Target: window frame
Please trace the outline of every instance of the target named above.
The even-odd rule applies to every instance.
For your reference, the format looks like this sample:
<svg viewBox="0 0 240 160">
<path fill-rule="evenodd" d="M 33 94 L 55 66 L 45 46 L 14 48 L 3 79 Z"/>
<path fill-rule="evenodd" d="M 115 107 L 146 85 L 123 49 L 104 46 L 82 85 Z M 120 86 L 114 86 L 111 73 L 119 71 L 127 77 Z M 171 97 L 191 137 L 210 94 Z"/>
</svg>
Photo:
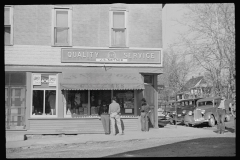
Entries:
<svg viewBox="0 0 240 160">
<path fill-rule="evenodd" d="M 9 8 L 10 13 L 9 16 L 9 20 L 10 24 L 9 25 L 5 25 L 4 23 L 4 32 L 5 30 L 5 26 L 10 26 L 10 43 L 8 44 L 5 43 L 5 38 L 4 41 L 4 45 L 7 46 L 12 46 L 13 44 L 13 6 L 7 6 L 9 5 L 3 7 L 5 8 L 3 9 L 8 8 Z M 5 32 L 4 33 L 5 35 Z"/>
<path fill-rule="evenodd" d="M 54 6 L 52 8 L 52 31 L 51 29 L 52 38 L 51 40 L 52 46 L 60 47 L 64 46 L 62 47 L 67 47 L 72 46 L 72 7 L 68 7 Z M 68 44 L 61 44 L 55 43 L 55 39 L 56 39 L 55 35 L 56 21 L 56 11 L 68 11 Z"/>
<path fill-rule="evenodd" d="M 30 109 L 30 118 L 57 118 L 58 116 L 58 97 L 59 89 L 58 82 L 59 74 L 57 73 L 38 73 L 32 72 L 31 75 L 31 84 L 30 103 L 31 104 Z M 43 104 L 44 105 L 43 108 L 45 108 L 45 91 L 48 90 L 55 90 L 56 92 L 56 100 L 55 104 L 56 110 L 56 115 L 34 115 L 32 114 L 33 110 L 32 112 L 33 100 L 33 91 L 36 90 L 42 90 L 44 91 Z M 49 74 L 56 75 L 56 88 L 34 88 L 33 85 L 33 74 Z"/>
<path fill-rule="evenodd" d="M 143 80 L 144 84 L 148 84 L 152 86 L 154 85 L 154 75 L 150 74 L 144 74 L 143 76 Z M 145 76 L 150 76 L 151 78 L 151 82 L 150 83 L 146 83 L 145 80 Z"/>
<path fill-rule="evenodd" d="M 111 7 L 109 10 L 109 24 L 110 22 L 109 29 L 109 38 L 110 44 L 109 48 L 128 48 L 128 29 L 129 31 L 128 26 L 128 9 L 124 8 L 119 8 Z M 113 32 L 113 13 L 115 12 L 124 12 L 124 19 L 125 17 L 124 21 L 125 27 L 124 25 L 125 29 L 124 27 L 125 31 L 125 42 L 124 46 L 116 45 L 112 44 Z M 118 29 L 124 29 L 122 28 L 115 28 Z"/>
</svg>

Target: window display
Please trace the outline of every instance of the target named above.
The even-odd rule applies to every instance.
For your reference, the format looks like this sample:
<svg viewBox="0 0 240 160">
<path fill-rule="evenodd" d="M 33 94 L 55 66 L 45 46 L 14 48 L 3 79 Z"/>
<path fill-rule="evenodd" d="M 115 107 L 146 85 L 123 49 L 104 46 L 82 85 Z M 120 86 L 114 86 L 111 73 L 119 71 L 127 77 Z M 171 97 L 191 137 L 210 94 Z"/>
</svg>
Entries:
<svg viewBox="0 0 240 160">
<path fill-rule="evenodd" d="M 70 116 L 75 117 L 79 115 L 87 115 L 88 113 L 88 91 L 84 90 L 85 91 L 65 91 L 67 105 L 65 106 L 67 107 L 66 111 L 66 115 L 72 115 Z"/>
<path fill-rule="evenodd" d="M 33 73 L 32 76 L 33 91 L 32 92 L 32 116 L 40 115 L 43 116 L 55 116 L 57 115 L 56 110 L 57 112 L 57 108 L 56 104 L 57 100 L 56 80 L 57 82 L 56 74 L 49 74 Z M 50 79 L 51 77 L 51 81 Z"/>
<path fill-rule="evenodd" d="M 119 103 L 121 110 L 121 114 L 124 115 L 134 114 L 134 91 L 132 90 L 114 90 L 112 95 L 117 97 L 117 102 Z"/>
<path fill-rule="evenodd" d="M 93 90 L 95 91 L 90 91 L 90 97 L 91 95 L 90 102 L 90 106 L 91 108 L 90 115 L 98 115 L 99 108 L 102 104 L 102 101 L 105 101 L 107 106 L 108 105 L 111 103 L 111 91 L 109 90 Z"/>
</svg>

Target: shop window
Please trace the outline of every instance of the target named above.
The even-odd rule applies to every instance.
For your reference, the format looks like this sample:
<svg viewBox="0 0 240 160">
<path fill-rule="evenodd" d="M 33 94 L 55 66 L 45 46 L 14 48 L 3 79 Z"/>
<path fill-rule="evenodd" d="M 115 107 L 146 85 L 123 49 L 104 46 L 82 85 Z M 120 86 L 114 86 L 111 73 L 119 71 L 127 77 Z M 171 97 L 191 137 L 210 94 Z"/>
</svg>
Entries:
<svg viewBox="0 0 240 160">
<path fill-rule="evenodd" d="M 121 110 L 121 115 L 133 115 L 134 113 L 134 91 L 132 90 L 114 90 L 113 93 L 113 97 L 114 95 L 117 99 L 117 103 L 119 103 Z"/>
<path fill-rule="evenodd" d="M 25 127 L 25 121 L 26 101 L 26 72 L 5 72 L 5 115 L 6 129 L 24 129 Z"/>
<path fill-rule="evenodd" d="M 110 12 L 110 18 L 111 16 L 110 24 L 111 22 L 110 26 L 111 30 L 110 28 L 111 34 L 110 32 L 111 38 L 111 47 L 127 47 L 127 13 L 126 9 L 118 9 L 112 8 Z"/>
<path fill-rule="evenodd" d="M 81 91 L 79 90 L 65 90 L 64 93 L 66 101 L 66 109 L 64 109 L 65 113 L 64 114 L 65 117 L 76 117 L 86 115 L 88 115 L 88 91 L 86 90 Z"/>
<path fill-rule="evenodd" d="M 33 73 L 32 76 L 32 85 L 33 83 L 32 90 L 32 113 L 31 117 L 45 116 L 50 117 L 48 116 L 56 117 L 57 115 L 57 74 L 49 74 L 37 73 Z"/>
<path fill-rule="evenodd" d="M 4 8 L 4 35 L 5 45 L 13 45 L 13 8 L 10 6 L 8 6 Z"/>
<path fill-rule="evenodd" d="M 52 45 L 57 46 L 71 46 L 72 44 L 72 21 L 71 23 L 72 12 L 71 8 L 62 8 L 58 7 L 53 9 L 53 40 Z"/>
<path fill-rule="evenodd" d="M 111 91 L 109 90 L 93 90 L 95 91 L 90 91 L 90 115 L 98 115 L 99 108 L 102 104 L 103 101 L 105 101 L 105 102 L 108 107 L 111 102 Z"/>
</svg>

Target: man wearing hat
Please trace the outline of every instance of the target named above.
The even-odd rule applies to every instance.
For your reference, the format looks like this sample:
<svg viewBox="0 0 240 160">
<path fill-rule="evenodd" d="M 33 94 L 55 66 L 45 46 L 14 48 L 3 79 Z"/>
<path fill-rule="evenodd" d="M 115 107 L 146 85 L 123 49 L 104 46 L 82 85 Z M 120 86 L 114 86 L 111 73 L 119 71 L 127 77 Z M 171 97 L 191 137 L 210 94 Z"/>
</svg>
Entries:
<svg viewBox="0 0 240 160">
<path fill-rule="evenodd" d="M 217 132 L 220 134 L 224 134 L 225 128 L 225 118 L 226 110 L 225 103 L 226 99 L 225 96 L 222 96 L 220 104 L 217 109 L 217 122 L 218 120 L 217 128 Z"/>
</svg>

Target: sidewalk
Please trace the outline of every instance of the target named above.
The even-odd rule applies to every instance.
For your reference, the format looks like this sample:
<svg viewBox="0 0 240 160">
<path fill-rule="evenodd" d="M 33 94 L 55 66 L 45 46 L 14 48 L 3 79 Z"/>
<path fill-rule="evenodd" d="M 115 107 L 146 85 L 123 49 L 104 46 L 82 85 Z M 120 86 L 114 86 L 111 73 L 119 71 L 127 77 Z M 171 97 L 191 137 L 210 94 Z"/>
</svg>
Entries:
<svg viewBox="0 0 240 160">
<path fill-rule="evenodd" d="M 189 137 L 189 139 L 199 138 L 206 137 L 235 137 L 235 133 L 227 132 L 227 130 L 225 130 L 225 134 L 221 134 L 221 135 L 216 133 L 211 130 L 208 130 L 190 127 L 178 126 L 177 127 L 173 125 L 167 125 L 163 128 L 159 128 L 157 129 L 151 128 L 149 132 L 133 131 L 125 132 L 124 135 L 118 136 L 120 135 L 114 136 L 102 134 L 81 134 L 74 136 L 63 135 L 61 136 L 40 136 L 36 138 L 36 137 L 28 140 L 24 140 L 24 134 L 27 132 L 17 133 L 8 133 L 6 139 L 8 139 L 8 141 L 6 141 L 6 148 L 31 147 L 42 145 L 66 144 L 77 143 L 97 142 L 110 141 L 123 141 L 141 139 L 157 139 L 176 138 L 180 138 Z M 9 138 L 11 134 L 12 134 L 13 139 Z"/>
</svg>

